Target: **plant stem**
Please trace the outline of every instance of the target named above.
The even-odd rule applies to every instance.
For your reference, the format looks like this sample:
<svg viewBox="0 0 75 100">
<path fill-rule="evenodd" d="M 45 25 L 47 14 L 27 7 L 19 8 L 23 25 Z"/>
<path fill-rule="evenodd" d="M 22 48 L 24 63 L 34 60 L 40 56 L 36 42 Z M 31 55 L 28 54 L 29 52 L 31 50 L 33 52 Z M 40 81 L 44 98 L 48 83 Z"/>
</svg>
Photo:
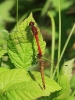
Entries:
<svg viewBox="0 0 75 100">
<path fill-rule="evenodd" d="M 52 30 L 52 44 L 51 57 L 51 61 L 52 59 L 51 63 L 52 61 L 51 66 L 50 77 L 52 78 L 53 71 L 54 63 L 54 55 L 55 51 L 54 53 L 55 49 L 55 22 L 53 17 L 49 11 L 47 12 L 49 13 L 47 13 L 50 18 L 51 18 Z"/>
<path fill-rule="evenodd" d="M 61 53 L 61 55 L 59 61 L 60 62 L 64 53 L 67 46 L 73 33 L 75 28 L 75 22 L 73 26 L 73 27 L 69 35 L 67 40 Z"/>
<path fill-rule="evenodd" d="M 75 22 L 73 26 L 73 27 L 69 35 L 67 40 L 61 53 L 60 58 L 58 61 L 56 68 L 53 74 L 53 79 L 58 68 L 58 65 L 61 60 L 64 53 L 68 44 L 73 33 L 75 28 Z"/>
<path fill-rule="evenodd" d="M 50 2 L 52 1 L 48 0 L 47 0 L 42 10 L 41 15 L 42 16 L 46 13 L 50 5 Z"/>
<path fill-rule="evenodd" d="M 59 36 L 58 49 L 58 65 L 57 74 L 57 78 L 59 74 L 59 68 L 60 64 L 59 60 L 61 51 L 61 13 L 60 4 L 60 0 L 58 0 L 59 12 Z"/>
<path fill-rule="evenodd" d="M 18 28 L 18 0 L 16 0 L 16 31 Z"/>
</svg>

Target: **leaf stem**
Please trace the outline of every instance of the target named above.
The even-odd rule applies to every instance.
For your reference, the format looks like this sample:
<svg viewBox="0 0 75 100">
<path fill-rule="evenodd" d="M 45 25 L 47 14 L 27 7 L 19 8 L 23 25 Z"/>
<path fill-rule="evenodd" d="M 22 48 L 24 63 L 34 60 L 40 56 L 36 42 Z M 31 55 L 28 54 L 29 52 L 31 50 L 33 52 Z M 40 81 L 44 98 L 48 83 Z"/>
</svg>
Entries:
<svg viewBox="0 0 75 100">
<path fill-rule="evenodd" d="M 50 77 L 52 78 L 53 71 L 54 61 L 54 55 L 55 51 L 54 53 L 55 49 L 55 22 L 53 17 L 49 11 L 48 10 L 48 15 L 51 19 L 52 29 L 52 46 L 51 55 L 51 59 L 52 61 L 51 66 Z"/>
</svg>

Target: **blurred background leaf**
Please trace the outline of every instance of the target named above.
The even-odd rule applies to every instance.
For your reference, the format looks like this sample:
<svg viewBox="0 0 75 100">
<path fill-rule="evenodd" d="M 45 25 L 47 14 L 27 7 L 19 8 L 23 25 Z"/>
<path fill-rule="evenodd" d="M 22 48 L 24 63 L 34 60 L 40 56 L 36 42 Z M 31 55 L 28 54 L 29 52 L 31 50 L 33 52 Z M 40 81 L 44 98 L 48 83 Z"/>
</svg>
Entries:
<svg viewBox="0 0 75 100">
<path fill-rule="evenodd" d="M 43 35 L 44 40 L 45 40 L 47 45 L 46 46 L 46 51 L 45 58 L 46 56 L 49 60 L 50 58 L 50 62 L 46 61 L 45 60 L 44 64 L 46 67 L 46 71 L 45 69 L 46 75 L 50 76 L 49 75 L 49 71 L 51 62 L 50 56 L 51 54 L 51 49 L 52 33 L 51 24 L 50 20 L 46 14 L 48 10 L 50 11 L 54 18 L 56 27 L 56 32 L 55 36 L 56 40 L 55 51 L 55 61 L 54 66 L 56 65 L 57 61 L 58 41 L 59 36 L 58 38 L 59 23 L 59 19 L 58 14 L 59 14 L 58 9 L 58 5 L 57 0 L 56 1 L 54 0 L 18 0 L 18 21 L 21 22 L 28 16 L 30 12 L 33 12 L 34 18 L 40 27 L 42 35 Z M 10 31 L 14 30 L 13 29 L 16 25 L 16 23 L 18 23 L 16 19 L 16 0 L 0 0 L 0 48 L 1 56 L 0 63 L 1 67 L 11 68 L 15 68 L 15 66 L 13 65 L 8 57 L 7 50 L 7 40 L 9 33 L 10 32 L 5 32 L 6 30 Z M 61 2 L 61 22 L 62 30 L 61 47 L 61 51 L 64 45 L 66 41 L 71 29 L 72 29 L 72 26 L 75 21 L 75 0 L 60 0 Z M 65 59 L 67 60 L 73 58 L 75 58 L 75 30 L 74 33 L 70 40 L 65 52 L 63 56 L 61 64 L 63 64 L 63 63 Z M 74 87 L 75 79 L 75 78 L 71 80 L 71 86 L 74 91 L 75 85 Z M 75 97 L 74 96 L 72 99 L 73 100 L 75 99 Z M 46 100 L 41 98 L 40 100 Z M 72 72 L 72 68 L 70 71 Z M 42 14 L 43 12 L 43 16 Z M 75 72 L 74 73 L 75 75 Z"/>
<path fill-rule="evenodd" d="M 5 0 L 5 1 L 0 3 L 0 18 L 1 16 L 2 20 L 7 21 L 11 21 L 12 22 L 16 20 L 14 18 L 10 16 L 10 11 L 13 6 L 14 6 L 15 0 Z"/>
</svg>

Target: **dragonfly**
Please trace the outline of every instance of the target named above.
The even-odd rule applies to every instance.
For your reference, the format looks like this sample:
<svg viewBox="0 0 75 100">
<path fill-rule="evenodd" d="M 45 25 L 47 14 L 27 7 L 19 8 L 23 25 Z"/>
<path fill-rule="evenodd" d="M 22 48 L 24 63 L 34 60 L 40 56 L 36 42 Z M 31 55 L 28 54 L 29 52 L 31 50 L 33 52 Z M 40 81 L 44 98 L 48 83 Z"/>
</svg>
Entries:
<svg viewBox="0 0 75 100">
<path fill-rule="evenodd" d="M 35 43 L 37 48 L 36 49 L 37 49 L 37 52 L 39 52 L 36 54 L 37 56 L 38 63 L 40 68 L 41 78 L 42 79 L 43 88 L 46 89 L 46 85 L 45 85 L 45 78 L 44 78 L 44 61 L 43 61 L 43 57 L 42 57 L 43 56 L 43 53 L 41 49 L 41 46 L 40 45 L 39 37 L 38 37 L 38 29 L 37 29 L 37 26 L 35 25 L 35 22 L 31 21 L 28 23 L 27 32 L 29 31 L 30 32 L 31 30 L 32 34 L 25 34 L 26 30 L 20 30 L 20 27 L 18 31 L 16 30 L 16 31 L 14 31 L 11 33 L 12 36 L 11 37 L 12 40 L 12 39 L 14 44 L 16 44 L 15 46 L 15 49 L 17 47 L 19 48 L 18 51 L 20 51 L 20 47 L 17 44 L 19 44 L 20 43 L 20 45 L 22 46 L 21 43 L 27 43 L 30 41 L 34 38 L 35 39 Z M 20 33 L 20 35 L 18 35 L 18 33 Z M 12 35 L 13 32 L 14 34 Z M 15 33 L 17 34 L 15 35 Z M 32 35 L 32 34 L 34 34 Z M 14 49 L 13 47 L 12 47 Z M 23 51 L 25 51 L 23 50 Z M 31 38 L 30 37 L 31 37 Z M 22 49 L 22 48 L 21 48 Z M 21 56 L 21 55 L 20 55 Z M 32 56 L 31 56 L 32 57 Z M 36 59 L 35 59 L 36 60 Z M 17 63 L 18 63 L 18 62 Z"/>
<path fill-rule="evenodd" d="M 45 89 L 46 88 L 45 84 L 44 73 L 44 66 L 42 56 L 42 51 L 39 43 L 38 34 L 37 28 L 34 26 L 34 22 L 30 22 L 29 25 L 33 33 L 33 35 L 36 40 L 37 45 L 38 49 L 38 57 L 37 55 L 40 67 L 40 69 L 42 80 L 43 88 Z"/>
<path fill-rule="evenodd" d="M 13 51 L 14 49 L 18 51 L 14 51 L 17 52 L 21 51 L 22 48 L 24 52 L 25 52 L 23 48 L 19 47 L 22 46 L 22 43 L 28 43 L 30 41 L 31 42 L 33 38 L 35 41 L 35 47 L 38 47 L 36 48 L 37 52 L 36 55 L 38 56 L 36 56 L 38 64 L 40 68 L 40 71 L 42 80 L 43 88 L 45 89 L 46 88 L 45 84 L 44 73 L 44 67 L 43 58 L 42 60 L 43 53 L 41 49 L 40 43 L 39 39 L 40 41 L 38 34 L 37 25 L 36 27 L 34 23 L 36 23 L 31 21 L 30 23 L 29 21 L 27 33 L 29 31 L 30 33 L 30 30 L 32 34 L 25 34 L 26 30 L 20 30 L 20 27 L 18 31 L 13 31 L 10 35 L 12 36 L 10 38 L 15 46 L 14 48 L 12 45 Z M 19 54 L 20 58 L 23 58 L 21 56 L 23 55 Z M 21 46 L 18 45 L 19 43 L 20 45 Z M 17 47 L 18 49 L 19 50 L 16 49 Z M 30 56 L 32 57 L 34 55 Z M 35 57 L 34 59 L 36 60 Z M 19 34 L 20 32 L 20 36 Z M 10 41 L 9 43 L 11 43 Z M 33 58 L 29 58 L 31 59 Z"/>
</svg>

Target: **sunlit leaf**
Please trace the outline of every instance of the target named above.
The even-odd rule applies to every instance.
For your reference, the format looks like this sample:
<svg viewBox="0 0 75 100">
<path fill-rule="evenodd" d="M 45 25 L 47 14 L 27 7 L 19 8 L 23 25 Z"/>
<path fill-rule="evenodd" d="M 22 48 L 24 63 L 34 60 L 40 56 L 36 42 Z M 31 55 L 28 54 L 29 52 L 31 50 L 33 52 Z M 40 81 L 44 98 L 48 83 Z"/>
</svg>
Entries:
<svg viewBox="0 0 75 100">
<path fill-rule="evenodd" d="M 58 82 L 62 88 L 62 90 L 61 90 L 57 93 L 57 97 L 56 97 L 52 100 L 69 100 L 70 96 L 70 82 L 67 76 L 66 75 L 62 75 L 60 76 L 59 77 Z"/>
<path fill-rule="evenodd" d="M 15 65 L 16 67 L 21 68 L 28 68 L 34 64 L 36 63 L 36 58 L 38 57 L 36 57 L 38 53 L 38 50 L 35 38 L 33 36 L 33 32 L 32 34 L 31 30 L 29 26 L 29 24 L 32 20 L 34 22 L 36 27 L 37 27 L 38 33 L 39 41 L 42 51 L 43 55 L 45 52 L 45 46 L 46 44 L 44 40 L 43 42 L 42 34 L 41 34 L 39 29 L 36 24 L 34 18 L 33 20 L 32 12 L 29 17 L 22 22 L 18 27 L 17 31 L 11 33 L 9 37 L 8 44 L 8 53 L 11 60 Z"/>
<path fill-rule="evenodd" d="M 27 100 L 32 100 L 38 98 L 42 96 L 47 96 L 52 92 L 61 90 L 61 87 L 53 80 L 45 76 L 46 82 L 46 87 L 45 91 L 42 87 L 41 77 L 39 76 L 41 76 L 39 72 L 28 72 L 24 70 L 26 69 L 19 69 L 7 70 L 6 68 L 6 70 L 0 73 L 0 85 L 1 95 L 3 92 L 3 96 L 6 98 L 8 99 L 6 100 L 18 100 L 16 99 L 22 100 L 26 99 Z"/>
<path fill-rule="evenodd" d="M 45 92 L 46 96 L 49 95 L 49 91 L 52 92 L 58 91 L 61 90 L 61 86 L 52 79 L 48 78 L 50 77 L 45 76 L 45 82 L 46 88 L 44 92 Z M 38 73 L 34 72 L 32 74 L 36 80 L 40 85 L 42 88 L 43 88 L 41 76 L 41 74 L 37 72 Z"/>
<path fill-rule="evenodd" d="M 73 64 L 75 59 L 74 58 L 70 60 L 65 62 L 62 67 L 63 74 L 68 76 L 68 77 L 70 80 L 72 76 L 72 72 Z"/>
<path fill-rule="evenodd" d="M 0 68 L 0 74 L 4 72 L 9 70 L 10 69 L 4 68 Z"/>
<path fill-rule="evenodd" d="M 74 89 L 75 89 L 75 75 L 74 75 L 71 80 L 71 84 L 70 82 L 71 85 L 71 88 Z"/>
</svg>

